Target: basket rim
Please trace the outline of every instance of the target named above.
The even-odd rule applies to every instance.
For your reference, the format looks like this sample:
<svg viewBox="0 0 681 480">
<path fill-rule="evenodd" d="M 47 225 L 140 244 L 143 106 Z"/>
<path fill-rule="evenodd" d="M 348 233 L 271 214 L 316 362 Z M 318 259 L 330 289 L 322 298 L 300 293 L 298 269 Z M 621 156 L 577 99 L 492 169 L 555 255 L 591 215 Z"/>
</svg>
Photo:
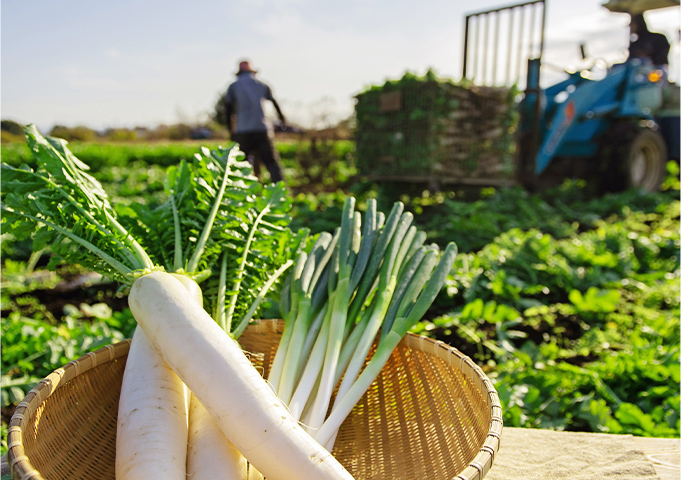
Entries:
<svg viewBox="0 0 681 480">
<path fill-rule="evenodd" d="M 57 389 L 75 377 L 100 365 L 110 362 L 128 354 L 132 339 L 126 339 L 84 355 L 55 370 L 36 385 L 17 406 L 9 423 L 7 439 L 8 446 L 7 459 L 13 479 L 22 480 L 45 480 L 43 476 L 33 467 L 23 447 L 23 433 L 30 419 L 40 405 Z M 503 428 L 502 407 L 498 393 L 484 371 L 467 356 L 455 348 L 442 341 L 408 332 L 401 342 L 405 346 L 426 352 L 459 369 L 467 378 L 471 378 L 482 393 L 486 394 L 491 413 L 490 423 L 485 441 L 475 457 L 468 465 L 454 480 L 480 480 L 485 477 L 494 462 L 494 458 L 500 447 L 500 441 Z M 267 325 L 275 332 L 280 320 L 260 320 L 256 322 L 261 327 Z"/>
</svg>

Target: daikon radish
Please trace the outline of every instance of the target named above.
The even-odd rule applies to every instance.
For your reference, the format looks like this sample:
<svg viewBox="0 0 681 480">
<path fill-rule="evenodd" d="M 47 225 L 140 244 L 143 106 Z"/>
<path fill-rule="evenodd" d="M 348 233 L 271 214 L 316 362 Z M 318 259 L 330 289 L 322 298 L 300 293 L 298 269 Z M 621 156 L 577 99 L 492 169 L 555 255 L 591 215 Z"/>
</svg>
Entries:
<svg viewBox="0 0 681 480">
<path fill-rule="evenodd" d="M 166 361 L 204 406 L 221 430 L 240 452 L 269 480 L 297 480 L 351 479 L 352 477 L 332 455 L 307 434 L 292 417 L 239 347 L 187 293 L 181 283 L 171 275 L 157 271 L 141 277 L 134 282 L 129 295 L 129 305 L 138 324 Z"/>
<path fill-rule="evenodd" d="M 247 461 L 222 432 L 218 427 L 195 395 L 192 394 L 189 411 L 189 433 L 187 459 L 187 478 L 194 480 L 212 480 L 216 479 L 231 480 L 247 480 L 248 465 Z"/>
<path fill-rule="evenodd" d="M 151 478 L 185 479 L 186 471 L 189 397 L 190 393 L 182 382 L 165 362 L 138 326 L 135 330 L 128 355 L 120 394 L 116 442 L 116 479 L 121 480 L 143 480 Z M 185 295 L 189 295 L 198 305 L 202 305 L 202 293 L 197 283 L 184 275 L 174 275 L 185 288 Z"/>
<path fill-rule="evenodd" d="M 183 383 L 169 367 L 149 341 L 139 325 L 135 331 L 130 348 L 121 390 L 118 414 L 115 467 L 117 480 L 147 480 L 153 478 L 162 478 L 166 480 L 185 480 L 186 467 L 187 433 L 188 423 L 188 392 Z"/>
</svg>

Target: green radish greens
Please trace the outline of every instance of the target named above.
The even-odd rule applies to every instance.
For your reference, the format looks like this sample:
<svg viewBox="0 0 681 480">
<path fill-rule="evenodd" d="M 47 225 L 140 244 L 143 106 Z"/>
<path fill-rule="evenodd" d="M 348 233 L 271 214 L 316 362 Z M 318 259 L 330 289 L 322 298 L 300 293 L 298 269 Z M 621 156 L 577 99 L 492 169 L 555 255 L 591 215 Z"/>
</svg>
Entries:
<svg viewBox="0 0 681 480">
<path fill-rule="evenodd" d="M 79 264 L 128 286 L 143 272 L 159 267 L 171 272 L 182 273 L 203 283 L 203 295 L 212 309 L 220 295 L 217 265 L 224 264 L 226 278 L 233 279 L 222 292 L 229 314 L 226 323 L 238 318 L 241 324 L 252 303 L 262 298 L 261 287 L 272 277 L 272 273 L 285 264 L 305 241 L 307 231 L 295 234 L 288 229 L 290 204 L 284 184 L 263 187 L 250 173 L 251 167 L 236 148 L 209 152 L 206 148 L 191 161 L 169 168 L 165 185 L 168 201 L 155 208 L 145 205 L 113 207 L 100 184 L 87 172 L 89 168 L 72 155 L 63 140 L 42 137 L 33 125 L 27 128 L 27 142 L 38 162 L 37 170 L 2 165 L 2 227 L 19 240 L 32 237 L 34 250 L 49 247 L 52 253 L 50 267 L 65 261 Z"/>
</svg>

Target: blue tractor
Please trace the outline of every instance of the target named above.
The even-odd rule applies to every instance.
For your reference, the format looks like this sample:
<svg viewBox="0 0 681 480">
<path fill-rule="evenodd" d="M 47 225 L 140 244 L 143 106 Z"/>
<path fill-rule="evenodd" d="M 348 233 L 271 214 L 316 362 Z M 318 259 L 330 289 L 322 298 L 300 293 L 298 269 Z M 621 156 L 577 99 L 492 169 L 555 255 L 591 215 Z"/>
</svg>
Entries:
<svg viewBox="0 0 681 480">
<path fill-rule="evenodd" d="M 490 15 L 501 15 L 515 9 L 539 9 L 538 35 L 526 37 L 536 44 L 535 53 L 528 56 L 526 71 L 526 85 L 523 98 L 519 105 L 521 117 L 518 135 L 518 159 L 516 180 L 530 190 L 557 184 L 568 178 L 593 178 L 604 190 L 619 190 L 631 187 L 651 192 L 658 189 L 666 173 L 666 164 L 671 159 L 679 161 L 679 86 L 669 82 L 665 65 L 658 65 L 645 58 L 630 58 L 624 63 L 609 66 L 604 74 L 594 77 L 593 68 L 569 73 L 566 79 L 546 88 L 540 88 L 541 52 L 543 48 L 543 32 L 546 6 L 544 0 L 538 0 L 510 7 L 473 14 L 466 17 L 466 39 L 463 76 L 467 78 L 467 62 L 471 61 L 470 29 L 476 19 L 480 31 L 483 17 L 488 22 Z M 612 10 L 636 14 L 654 8 L 679 5 L 678 0 L 611 0 L 605 6 Z M 478 59 L 478 64 L 489 65 L 490 61 Z M 486 47 L 485 52 L 496 51 Z"/>
</svg>

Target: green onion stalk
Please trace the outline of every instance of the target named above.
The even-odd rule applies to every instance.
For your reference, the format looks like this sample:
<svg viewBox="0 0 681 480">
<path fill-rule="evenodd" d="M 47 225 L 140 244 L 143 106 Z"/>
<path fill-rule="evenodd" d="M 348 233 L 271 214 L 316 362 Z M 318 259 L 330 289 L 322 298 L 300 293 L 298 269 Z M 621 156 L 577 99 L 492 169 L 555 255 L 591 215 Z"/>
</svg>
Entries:
<svg viewBox="0 0 681 480">
<path fill-rule="evenodd" d="M 320 235 L 310 252 L 299 256 L 282 289 L 280 306 L 285 325 L 280 346 L 275 356 L 269 381 L 279 396 L 287 403 L 294 417 L 301 421 L 311 435 L 330 450 L 339 426 L 376 377 L 396 346 L 414 324 L 422 318 L 443 286 L 456 256 L 456 246 L 452 243 L 441 253 L 436 245 L 425 245 L 426 234 L 413 225 L 413 214 L 405 212 L 402 202 L 396 202 L 387 217 L 376 210 L 375 200 L 369 200 L 363 216 L 354 211 L 356 201 L 350 196 L 344 205 L 340 226 L 333 235 Z M 367 364 L 369 353 L 375 343 L 377 349 Z M 336 387 L 337 392 L 333 405 L 331 400 Z M 331 406 L 330 418 L 325 418 Z"/>
</svg>

